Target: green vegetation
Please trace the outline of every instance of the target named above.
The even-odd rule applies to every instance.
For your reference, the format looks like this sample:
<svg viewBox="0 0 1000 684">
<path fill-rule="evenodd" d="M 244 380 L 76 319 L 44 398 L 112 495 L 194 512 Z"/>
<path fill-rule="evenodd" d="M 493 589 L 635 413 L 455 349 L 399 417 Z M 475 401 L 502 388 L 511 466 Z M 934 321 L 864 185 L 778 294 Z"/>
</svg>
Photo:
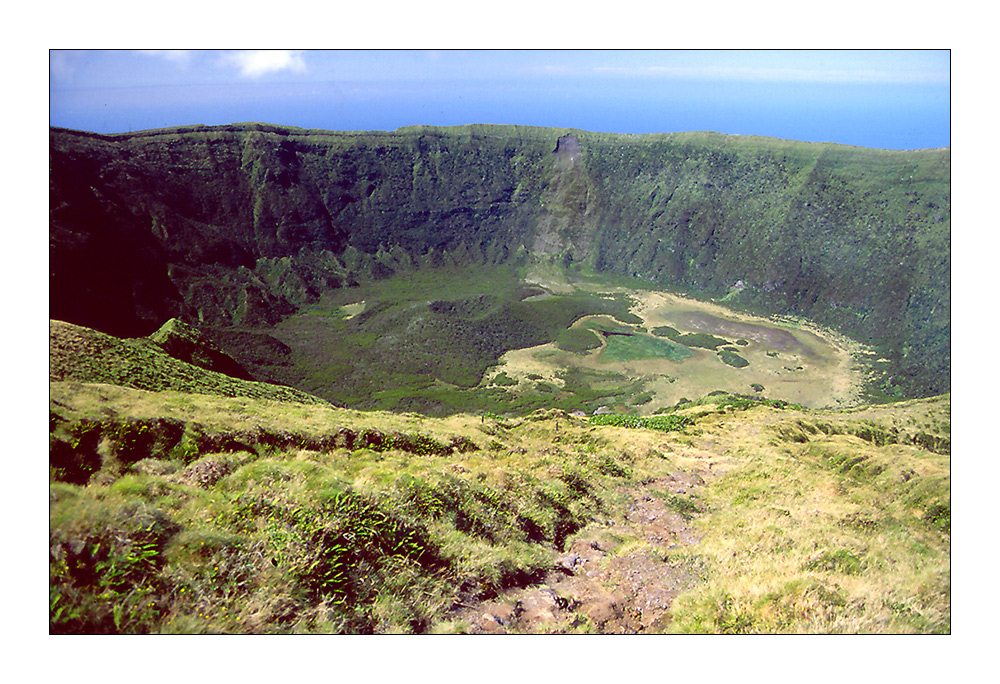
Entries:
<svg viewBox="0 0 1000 684">
<path fill-rule="evenodd" d="M 697 400 L 682 399 L 673 407 L 661 409 L 660 413 L 670 413 L 699 406 L 713 406 L 723 413 L 728 409 L 743 410 L 757 406 L 765 406 L 778 409 L 792 409 L 801 411 L 805 409 L 800 405 L 782 400 L 773 400 L 760 396 L 737 394 L 732 394 L 722 391 L 717 391 Z"/>
<path fill-rule="evenodd" d="M 937 524 L 933 514 L 948 508 L 948 458 L 938 452 L 892 447 L 861 448 L 826 424 L 827 432 L 799 443 L 795 431 L 780 431 L 779 450 L 757 449 L 740 454 L 741 467 L 726 474 L 703 497 L 713 515 L 699 519 L 706 536 L 696 549 L 710 570 L 706 583 L 678 600 L 672 630 L 680 632 L 883 632 L 950 632 L 949 523 Z M 910 402 L 878 415 L 875 421 L 918 423 L 924 407 Z M 854 429 L 856 415 L 842 414 L 840 428 Z"/>
<path fill-rule="evenodd" d="M 761 405 L 781 409 L 789 408 L 803 410 L 803 406 L 781 400 L 772 400 L 761 397 L 741 395 L 735 395 L 727 394 L 714 402 L 720 408 L 732 407 L 738 409 L 743 409 Z"/>
<path fill-rule="evenodd" d="M 667 326 L 661 326 L 655 328 L 651 331 L 654 335 L 671 338 L 679 336 L 681 333 L 673 327 Z"/>
<path fill-rule="evenodd" d="M 730 343 L 726 340 L 707 333 L 690 333 L 682 334 L 675 329 L 669 326 L 662 326 L 652 330 L 653 334 L 663 337 L 667 337 L 674 342 L 690 347 L 709 349 L 715 351 L 719 346 Z"/>
<path fill-rule="evenodd" d="M 508 386 L 517 385 L 517 381 L 511 378 L 506 374 L 506 373 L 502 372 L 493 377 L 490 384 L 503 387 Z"/>
<path fill-rule="evenodd" d="M 704 512 L 702 508 L 695 499 L 691 497 L 672 495 L 667 495 L 664 497 L 668 507 L 681 515 L 684 519 L 689 520 Z"/>
<path fill-rule="evenodd" d="M 338 133 L 242 124 L 105 136 L 52 129 L 50 140 L 50 630 L 54 633 L 435 633 L 447 632 L 944 633 L 950 632 L 950 396 L 950 357 L 950 151 L 892 152 L 712 134 L 626 136 L 512 126 L 415 127 L 391 133 Z M 747 326 L 709 328 L 734 339 L 658 325 L 656 291 L 666 288 L 797 328 L 799 316 L 869 345 L 867 400 L 888 403 L 819 411 L 763 395 L 778 364 L 801 380 L 824 364 L 796 361 L 791 332 L 771 346 Z M 685 362 L 699 367 L 700 386 L 684 376 Z M 815 401 L 801 382 L 792 395 Z"/>
<path fill-rule="evenodd" d="M 721 394 L 671 415 L 646 418 L 602 414 L 583 421 L 556 409 L 512 419 L 489 414 L 435 420 L 408 414 L 364 413 L 316 405 L 168 391 L 150 392 L 102 384 L 54 382 L 51 386 L 50 628 L 53 633 L 401 633 L 470 631 L 463 610 L 552 581 L 556 560 L 569 549 L 601 549 L 608 559 L 638 563 L 650 550 L 628 534 L 630 491 L 642 488 L 697 531 L 699 540 L 676 544 L 654 561 L 657 573 L 691 570 L 664 619 L 646 631 L 703 632 L 950 632 L 949 545 L 948 398 L 843 412 L 804 412 L 788 405 L 777 422 L 767 401 Z M 698 463 L 705 477 L 685 476 L 697 494 L 659 487 Z M 531 632 L 565 631 L 570 622 L 525 622 Z M 602 631 L 585 611 L 573 623 L 585 631 Z M 690 450 L 704 440 L 719 443 L 718 454 Z M 705 468 L 705 458 L 722 470 L 713 479 Z M 738 406 L 740 415 L 703 410 Z M 610 568 L 595 559 L 586 568 Z"/>
<path fill-rule="evenodd" d="M 946 497 L 943 463 L 931 453 L 918 457 L 912 452 L 895 451 L 892 466 L 862 481 L 849 471 L 814 469 L 810 459 L 775 465 L 768 455 L 758 455 L 751 466 L 722 480 L 708 504 L 727 502 L 730 512 L 715 515 L 702 549 L 714 567 L 713 580 L 678 602 L 675 630 L 683 632 L 807 632 L 821 629 L 832 632 L 950 632 L 950 583 L 947 565 L 950 526 L 925 525 L 926 511 L 912 505 L 915 488 Z M 899 474 L 913 465 L 911 458 L 919 458 L 927 474 L 919 485 Z M 835 505 L 826 493 L 832 488 L 843 493 Z M 758 558 L 767 558 L 767 568 L 760 564 Z M 839 448 L 847 448 L 845 443 L 835 440 Z M 801 615 L 814 616 L 803 623 Z"/>
<path fill-rule="evenodd" d="M 719 350 L 718 355 L 721 361 L 726 364 L 736 368 L 742 368 L 748 366 L 749 362 L 734 351 L 728 350 Z"/>
<path fill-rule="evenodd" d="M 557 339 L 557 344 L 560 349 L 576 353 L 583 353 L 601 346 L 602 342 L 601 338 L 593 331 L 585 327 L 574 327 L 568 329 L 559 335 Z"/>
<path fill-rule="evenodd" d="M 505 267 L 457 267 L 407 271 L 370 284 L 328 293 L 320 302 L 283 321 L 270 334 L 292 351 L 248 365 L 258 377 L 300 388 L 333 403 L 364 409 L 411 411 L 434 415 L 466 411 L 527 412 L 549 405 L 574 410 L 585 404 L 588 388 L 576 387 L 584 393 L 561 398 L 554 404 L 498 390 L 512 383 L 506 376 L 485 389 L 479 387 L 486 371 L 507 351 L 553 342 L 574 354 L 601 345 L 601 339 L 587 329 L 570 327 L 583 316 L 598 315 L 610 326 L 625 326 L 642 321 L 629 312 L 631 301 L 623 295 L 605 295 L 582 292 L 536 299 L 528 298 L 545 290 L 526 289 L 518 269 Z M 365 309 L 350 319 L 322 314 L 363 299 Z"/>
<path fill-rule="evenodd" d="M 458 590 L 482 597 L 538 579 L 549 565 L 548 545 L 558 545 L 614 503 L 613 482 L 630 475 L 616 451 L 601 448 L 564 414 L 556 414 L 555 432 L 571 438 L 567 446 L 538 459 L 537 451 L 551 439 L 552 423 L 546 416 L 518 427 L 489 417 L 494 447 L 487 451 L 463 434 L 451 434 L 443 424 L 420 422 L 431 434 L 413 432 L 407 419 L 384 414 L 357 414 L 319 407 L 167 393 L 143 394 L 132 390 L 53 384 L 54 442 L 80 445 L 75 436 L 84 432 L 129 458 L 81 475 L 53 468 L 51 523 L 51 623 L 54 633 L 424 632 L 445 615 Z M 180 415 L 178 443 L 193 434 L 190 452 L 125 437 L 121 425 L 150 425 L 167 415 Z M 255 428 L 237 434 L 231 429 L 250 410 Z M 476 433 L 476 422 L 468 421 L 461 429 Z"/>
<path fill-rule="evenodd" d="M 648 335 L 633 334 L 635 335 L 608 335 L 607 340 L 607 346 L 601 353 L 601 358 L 611 361 L 623 361 L 650 358 L 666 358 L 673 361 L 680 361 L 690 356 L 691 352 L 682 346 Z"/>
<path fill-rule="evenodd" d="M 325 404 L 324 400 L 292 388 L 241 379 L 185 362 L 170 355 L 152 339 L 140 339 L 123 340 L 92 330 L 59 321 L 50 321 L 50 338 L 49 357 L 50 379 L 54 381 L 69 380 L 80 382 L 97 382 L 153 391 L 166 390 L 308 403 Z"/>
<path fill-rule="evenodd" d="M 595 316 L 584 321 L 582 327 L 601 333 L 605 336 L 614 335 L 631 335 L 636 334 L 637 329 L 631 326 L 623 325 L 618 321 L 605 316 Z M 637 322 L 641 323 L 641 319 Z"/>
<path fill-rule="evenodd" d="M 688 417 L 681 415 L 673 415 L 642 417 L 626 415 L 610 414 L 598 414 L 589 418 L 590 423 L 596 425 L 607 425 L 619 427 L 649 429 L 667 432 L 681 430 L 694 422 Z"/>
</svg>

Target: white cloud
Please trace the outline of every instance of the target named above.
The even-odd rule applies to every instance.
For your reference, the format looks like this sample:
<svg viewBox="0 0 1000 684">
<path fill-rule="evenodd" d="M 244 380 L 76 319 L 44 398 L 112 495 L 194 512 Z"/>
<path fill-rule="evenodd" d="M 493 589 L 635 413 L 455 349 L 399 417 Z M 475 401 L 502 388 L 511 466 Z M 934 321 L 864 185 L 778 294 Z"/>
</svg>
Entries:
<svg viewBox="0 0 1000 684">
<path fill-rule="evenodd" d="M 307 70 L 302 51 L 282 50 L 245 50 L 228 52 L 223 55 L 222 60 L 223 65 L 238 67 L 240 76 L 250 78 L 258 78 L 270 74 L 286 71 L 303 73 Z"/>
</svg>

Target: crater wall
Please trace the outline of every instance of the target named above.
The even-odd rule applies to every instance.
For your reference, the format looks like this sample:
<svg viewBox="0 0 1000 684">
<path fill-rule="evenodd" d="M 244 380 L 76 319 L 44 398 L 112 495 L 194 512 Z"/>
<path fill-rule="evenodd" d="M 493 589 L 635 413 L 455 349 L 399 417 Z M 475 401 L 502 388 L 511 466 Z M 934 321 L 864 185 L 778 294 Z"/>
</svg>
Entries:
<svg viewBox="0 0 1000 684">
<path fill-rule="evenodd" d="M 392 132 L 328 132 L 252 124 L 217 127 L 190 127 L 108 136 L 52 128 L 50 135 L 50 316 L 124 337 L 149 334 L 170 318 L 250 329 L 269 326 L 329 289 L 384 276 L 403 268 L 428 268 L 445 263 L 498 264 L 538 257 L 644 279 L 660 286 L 757 312 L 803 316 L 874 346 L 899 369 L 893 381 L 914 396 L 950 390 L 950 150 L 891 151 L 706 133 L 619 135 L 514 126 L 412 127 Z"/>
</svg>

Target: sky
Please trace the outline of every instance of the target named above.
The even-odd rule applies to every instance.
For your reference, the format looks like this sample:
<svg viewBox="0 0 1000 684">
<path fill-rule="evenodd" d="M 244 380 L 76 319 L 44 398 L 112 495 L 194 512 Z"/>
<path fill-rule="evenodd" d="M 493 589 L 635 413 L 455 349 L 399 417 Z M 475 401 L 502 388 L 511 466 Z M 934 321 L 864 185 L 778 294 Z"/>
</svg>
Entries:
<svg viewBox="0 0 1000 684">
<path fill-rule="evenodd" d="M 103 133 L 117 133 L 193 124 L 218 125 L 248 121 L 331 130 L 391 130 L 408 125 L 519 124 L 619 133 L 709 131 L 890 149 L 934 148 L 951 146 L 951 54 L 949 50 L 49 50 L 49 125 Z"/>
</svg>

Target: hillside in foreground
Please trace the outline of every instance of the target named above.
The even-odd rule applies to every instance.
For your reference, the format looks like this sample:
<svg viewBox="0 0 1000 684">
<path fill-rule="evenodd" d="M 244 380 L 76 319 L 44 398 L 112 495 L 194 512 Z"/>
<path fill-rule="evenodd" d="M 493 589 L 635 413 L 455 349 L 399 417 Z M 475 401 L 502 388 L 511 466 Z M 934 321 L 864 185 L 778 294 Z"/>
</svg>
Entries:
<svg viewBox="0 0 1000 684">
<path fill-rule="evenodd" d="M 429 418 L 413 414 L 350 411 L 320 403 L 234 393 L 209 372 L 168 356 L 152 363 L 184 388 L 135 389 L 97 377 L 77 377 L 68 363 L 50 385 L 50 627 L 53 633 L 636 633 L 672 632 L 751 633 L 934 633 L 950 632 L 950 396 L 841 410 L 805 410 L 788 403 L 720 393 L 657 416 L 576 416 L 552 409 L 513 419 L 489 414 Z M 53 325 L 53 358 L 59 359 L 67 339 L 90 339 L 86 332 Z"/>
</svg>

